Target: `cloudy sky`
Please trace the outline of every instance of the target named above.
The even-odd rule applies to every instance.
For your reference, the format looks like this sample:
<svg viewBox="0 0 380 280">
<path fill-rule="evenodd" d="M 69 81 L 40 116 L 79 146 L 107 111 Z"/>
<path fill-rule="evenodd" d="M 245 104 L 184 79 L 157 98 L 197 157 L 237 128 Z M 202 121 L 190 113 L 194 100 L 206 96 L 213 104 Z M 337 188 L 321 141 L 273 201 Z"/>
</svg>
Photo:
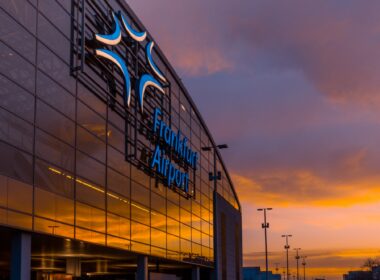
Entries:
<svg viewBox="0 0 380 280">
<path fill-rule="evenodd" d="M 230 149 L 222 151 L 243 205 L 244 233 L 244 265 L 263 265 L 263 233 L 261 229 L 261 217 L 255 209 L 262 206 L 275 208 L 268 216 L 271 225 L 269 237 L 270 266 L 277 262 L 284 266 L 283 241 L 280 234 L 292 233 L 291 247 L 302 247 L 302 254 L 308 255 L 308 275 L 339 279 L 344 271 L 360 268 L 364 258 L 380 255 L 380 111 L 380 1 L 331 1 L 211 0 L 127 0 L 165 53 L 183 80 L 210 128 L 217 142 L 229 143 Z M 290 264 L 294 267 L 293 257 Z"/>
</svg>

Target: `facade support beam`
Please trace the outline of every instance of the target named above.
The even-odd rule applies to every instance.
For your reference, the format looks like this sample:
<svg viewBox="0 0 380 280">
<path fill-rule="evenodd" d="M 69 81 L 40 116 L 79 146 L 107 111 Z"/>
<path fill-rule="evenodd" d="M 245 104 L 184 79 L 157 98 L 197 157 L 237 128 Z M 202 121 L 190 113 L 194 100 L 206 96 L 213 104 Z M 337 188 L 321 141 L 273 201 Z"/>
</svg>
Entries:
<svg viewBox="0 0 380 280">
<path fill-rule="evenodd" d="M 198 267 L 193 267 L 192 270 L 192 280 L 200 280 L 200 268 Z"/>
<path fill-rule="evenodd" d="M 148 280 L 148 257 L 146 256 L 140 256 L 138 257 L 137 270 L 137 275 L 136 280 Z"/>
<path fill-rule="evenodd" d="M 11 259 L 11 280 L 30 280 L 31 274 L 31 235 L 26 233 L 20 232 L 16 232 L 12 238 Z"/>
</svg>

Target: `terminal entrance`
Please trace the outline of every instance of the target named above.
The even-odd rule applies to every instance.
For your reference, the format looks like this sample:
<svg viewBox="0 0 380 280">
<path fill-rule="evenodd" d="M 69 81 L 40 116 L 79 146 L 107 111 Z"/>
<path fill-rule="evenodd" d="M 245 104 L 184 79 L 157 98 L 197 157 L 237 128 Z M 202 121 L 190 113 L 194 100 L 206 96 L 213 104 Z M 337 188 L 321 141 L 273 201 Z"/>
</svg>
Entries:
<svg viewBox="0 0 380 280">
<path fill-rule="evenodd" d="M 30 265 L 30 276 L 32 280 L 77 280 L 81 279 L 112 280 L 148 279 L 153 280 L 178 280 L 211 279 L 210 269 L 198 267 L 189 264 L 152 257 L 143 256 L 129 252 L 69 239 L 39 234 L 27 233 L 0 227 L 0 280 L 11 279 L 12 269 L 17 270 L 23 269 L 16 260 L 20 260 L 27 263 L 28 256 L 22 250 L 30 237 L 31 252 L 29 257 Z M 139 278 L 141 273 L 146 274 L 146 278 Z M 18 279 L 25 279 L 21 275 Z"/>
</svg>

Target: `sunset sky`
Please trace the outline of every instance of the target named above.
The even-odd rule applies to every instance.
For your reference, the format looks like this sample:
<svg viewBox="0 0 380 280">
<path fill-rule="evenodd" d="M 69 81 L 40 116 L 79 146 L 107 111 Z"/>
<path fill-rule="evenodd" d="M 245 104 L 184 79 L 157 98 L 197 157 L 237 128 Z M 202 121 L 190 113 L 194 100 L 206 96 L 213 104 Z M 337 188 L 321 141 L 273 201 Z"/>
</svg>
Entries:
<svg viewBox="0 0 380 280">
<path fill-rule="evenodd" d="M 244 265 L 264 265 L 263 249 L 264 236 L 261 228 L 262 214 L 256 211 L 256 207 L 274 207 L 269 214 L 270 230 L 269 235 L 270 267 L 278 261 L 283 268 L 285 257 L 281 235 L 287 233 L 293 234 L 289 245 L 302 248 L 301 255 L 307 255 L 308 276 L 340 279 L 345 271 L 359 269 L 365 258 L 380 255 L 380 18 L 380 1 L 339 1 L 203 0 L 127 0 L 130 5 L 142 20 L 183 80 L 218 143 L 228 143 L 231 148 L 222 152 L 243 206 Z M 291 267 L 294 274 L 295 259 L 292 249 Z"/>
</svg>

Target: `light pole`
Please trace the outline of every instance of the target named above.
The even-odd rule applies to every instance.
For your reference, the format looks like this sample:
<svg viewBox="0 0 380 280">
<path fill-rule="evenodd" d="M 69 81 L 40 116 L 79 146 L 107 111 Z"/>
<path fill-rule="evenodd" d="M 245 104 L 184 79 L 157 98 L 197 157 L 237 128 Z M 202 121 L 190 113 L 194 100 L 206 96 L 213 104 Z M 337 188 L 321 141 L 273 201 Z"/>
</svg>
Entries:
<svg viewBox="0 0 380 280">
<path fill-rule="evenodd" d="M 299 280 L 299 258 L 300 260 L 299 251 L 302 249 L 300 248 L 294 248 L 294 249 L 296 252 L 296 256 L 295 256 L 297 267 L 297 280 Z"/>
<path fill-rule="evenodd" d="M 286 243 L 284 247 L 286 250 L 286 272 L 287 276 L 286 274 L 286 279 L 289 280 L 289 254 L 288 254 L 290 246 L 289 246 L 288 242 L 288 238 L 293 236 L 289 234 L 285 234 L 287 235 L 282 235 L 283 238 L 286 238 Z"/>
<path fill-rule="evenodd" d="M 307 256 L 303 256 L 301 257 L 303 261 L 302 260 L 303 270 L 303 280 L 306 280 L 306 260 L 304 260 L 308 257 Z"/>
<path fill-rule="evenodd" d="M 260 208 L 256 210 L 259 211 L 263 211 L 264 213 L 264 223 L 262 223 L 262 228 L 264 229 L 265 235 L 265 252 L 266 270 L 266 280 L 268 280 L 268 254 L 267 237 L 267 228 L 269 228 L 269 223 L 267 223 L 266 216 L 267 211 L 269 211 L 273 209 L 271 208 Z"/>
<path fill-rule="evenodd" d="M 221 172 L 218 172 L 216 162 L 217 164 L 216 153 L 216 149 L 224 149 L 228 148 L 228 144 L 222 144 L 220 145 L 204 147 L 200 148 L 204 151 L 213 151 L 213 163 L 214 161 L 213 173 L 209 172 L 209 181 L 214 181 L 213 200 L 213 210 L 214 220 L 213 224 L 214 240 L 214 248 L 215 270 L 218 275 L 218 270 L 219 268 L 217 258 L 218 254 L 217 250 L 218 246 L 217 233 L 217 224 L 218 220 L 217 213 L 217 181 L 222 179 L 221 178 Z"/>
</svg>

